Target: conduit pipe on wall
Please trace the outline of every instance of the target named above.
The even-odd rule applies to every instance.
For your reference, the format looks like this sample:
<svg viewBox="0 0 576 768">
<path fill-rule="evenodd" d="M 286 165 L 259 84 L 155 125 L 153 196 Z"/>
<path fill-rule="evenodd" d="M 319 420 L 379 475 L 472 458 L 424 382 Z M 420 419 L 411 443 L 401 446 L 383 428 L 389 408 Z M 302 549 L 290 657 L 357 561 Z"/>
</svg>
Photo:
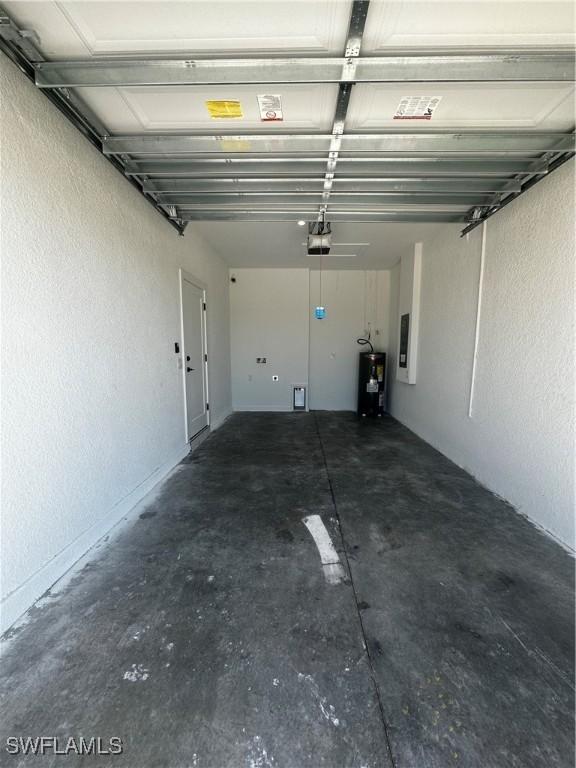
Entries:
<svg viewBox="0 0 576 768">
<path fill-rule="evenodd" d="M 487 226 L 486 219 L 482 224 L 481 254 L 477 300 L 477 306 L 475 326 L 475 332 L 474 349 L 469 399 L 468 417 L 473 418 L 473 409 L 477 366 L 480 329 L 482 305 L 486 248 Z"/>
</svg>

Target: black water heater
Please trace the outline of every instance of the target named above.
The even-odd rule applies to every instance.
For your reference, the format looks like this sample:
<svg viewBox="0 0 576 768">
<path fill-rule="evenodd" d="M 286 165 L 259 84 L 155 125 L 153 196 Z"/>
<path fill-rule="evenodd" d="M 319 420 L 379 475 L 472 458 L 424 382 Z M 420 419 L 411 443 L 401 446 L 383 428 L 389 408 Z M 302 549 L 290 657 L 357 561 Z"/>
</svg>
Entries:
<svg viewBox="0 0 576 768">
<path fill-rule="evenodd" d="M 358 403 L 358 415 L 362 417 L 371 416 L 381 416 L 384 411 L 385 389 L 386 357 L 385 353 L 370 352 L 372 353 L 360 353 L 359 358 Z"/>
</svg>

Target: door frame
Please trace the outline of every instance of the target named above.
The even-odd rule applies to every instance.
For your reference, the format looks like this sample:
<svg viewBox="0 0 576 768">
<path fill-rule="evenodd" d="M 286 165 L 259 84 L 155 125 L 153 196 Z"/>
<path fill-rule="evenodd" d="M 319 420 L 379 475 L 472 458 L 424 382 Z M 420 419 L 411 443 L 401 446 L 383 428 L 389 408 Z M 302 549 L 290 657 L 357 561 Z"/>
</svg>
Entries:
<svg viewBox="0 0 576 768">
<path fill-rule="evenodd" d="M 180 267 L 179 272 L 180 317 L 181 355 L 181 363 L 183 394 L 185 439 L 188 444 L 206 429 L 210 429 L 211 421 L 211 412 L 209 406 L 210 401 L 209 392 L 209 363 L 208 338 L 207 327 L 208 323 L 207 312 L 207 288 L 206 284 L 184 269 Z M 190 436 L 188 430 L 188 420 L 186 390 L 186 349 L 184 327 L 184 300 L 183 285 L 185 279 L 197 288 L 202 291 L 204 306 L 204 318 L 203 337 L 202 341 L 205 355 L 207 359 L 203 360 L 203 373 L 206 398 L 206 405 L 207 425 L 195 435 Z"/>
</svg>

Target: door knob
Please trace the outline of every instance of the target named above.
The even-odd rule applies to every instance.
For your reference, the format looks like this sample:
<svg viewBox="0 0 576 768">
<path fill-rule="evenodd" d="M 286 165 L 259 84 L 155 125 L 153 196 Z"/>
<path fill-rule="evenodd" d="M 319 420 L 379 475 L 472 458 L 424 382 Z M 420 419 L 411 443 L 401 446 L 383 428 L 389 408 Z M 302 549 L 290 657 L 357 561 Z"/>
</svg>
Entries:
<svg viewBox="0 0 576 768">
<path fill-rule="evenodd" d="M 192 367 L 187 367 L 187 372 L 191 372 L 195 370 L 196 369 L 190 368 Z"/>
</svg>

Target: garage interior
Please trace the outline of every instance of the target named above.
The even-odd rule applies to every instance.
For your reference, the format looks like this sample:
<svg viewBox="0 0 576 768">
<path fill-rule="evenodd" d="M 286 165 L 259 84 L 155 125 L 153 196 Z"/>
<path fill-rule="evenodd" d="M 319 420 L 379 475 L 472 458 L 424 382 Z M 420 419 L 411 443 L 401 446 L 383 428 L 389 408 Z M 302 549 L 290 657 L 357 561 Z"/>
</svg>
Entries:
<svg viewBox="0 0 576 768">
<path fill-rule="evenodd" d="M 0 523 L 0 766 L 118 765 L 136 768 L 568 768 L 574 765 L 574 567 L 575 9 L 565 0 L 369 0 L 70 2 L 11 0 L 0 7 L 2 331 L 2 505 Z"/>
</svg>

